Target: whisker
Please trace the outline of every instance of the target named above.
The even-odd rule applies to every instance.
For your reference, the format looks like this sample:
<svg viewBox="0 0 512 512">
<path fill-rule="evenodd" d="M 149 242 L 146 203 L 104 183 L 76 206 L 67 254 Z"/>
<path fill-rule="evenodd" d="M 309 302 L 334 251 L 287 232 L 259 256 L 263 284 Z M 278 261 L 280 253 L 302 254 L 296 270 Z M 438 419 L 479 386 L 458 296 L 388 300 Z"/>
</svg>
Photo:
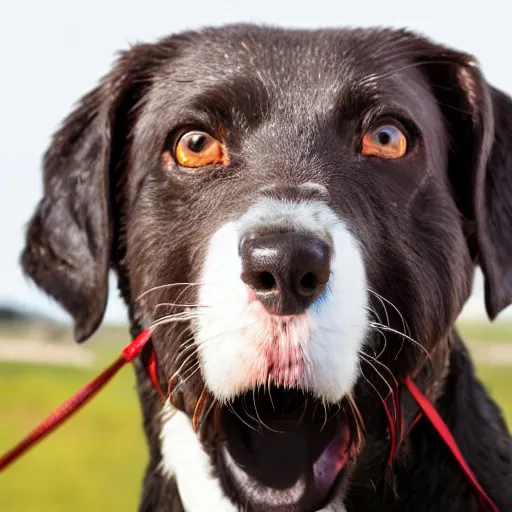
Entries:
<svg viewBox="0 0 512 512">
<path fill-rule="evenodd" d="M 190 289 L 191 285 L 189 284 L 181 291 L 176 299 L 176 302 L 179 302 L 184 293 L 188 291 Z"/>
<path fill-rule="evenodd" d="M 191 352 L 182 363 L 179 368 L 175 371 L 171 378 L 171 379 L 176 376 L 179 375 L 184 366 L 196 355 L 196 352 Z M 194 364 L 199 364 L 199 361 L 198 361 Z"/>
<path fill-rule="evenodd" d="M 155 319 L 155 321 L 159 321 L 163 320 L 167 318 L 172 318 L 176 317 L 179 318 L 189 316 L 201 317 L 200 316 L 204 317 L 206 313 L 202 311 L 199 311 L 199 309 L 188 309 L 188 310 L 172 312 L 164 315 Z"/>
<path fill-rule="evenodd" d="M 200 366 L 199 362 L 195 362 L 189 369 L 187 369 L 183 376 L 186 377 L 182 380 L 178 386 L 178 389 L 184 386 L 195 374 L 196 372 L 200 370 Z"/>
<path fill-rule="evenodd" d="M 410 330 L 406 321 L 399 309 L 392 302 L 376 292 L 374 290 L 368 289 L 368 291 L 372 293 L 378 298 L 382 301 L 386 302 L 396 311 L 400 318 L 401 319 L 404 330 L 404 332 L 410 334 Z M 390 326 L 389 317 L 387 325 Z"/>
<path fill-rule="evenodd" d="M 192 348 L 195 348 L 195 344 L 193 342 L 193 337 L 189 337 L 177 347 L 176 352 L 176 361 L 184 353 Z"/>
<path fill-rule="evenodd" d="M 190 337 L 177 348 L 175 362 L 176 362 L 185 354 L 190 350 L 193 349 L 197 349 L 197 347 L 193 341 L 194 337 Z"/>
<path fill-rule="evenodd" d="M 271 389 L 271 377 L 269 373 L 267 381 L 267 385 L 268 389 L 269 397 L 273 411 L 276 412 L 275 406 L 272 398 Z"/>
<path fill-rule="evenodd" d="M 373 363 L 369 361 L 366 357 L 363 357 L 363 358 L 368 365 L 370 365 L 377 374 L 382 380 L 388 388 L 391 395 L 393 392 L 393 390 L 391 386 L 387 380 L 384 377 L 377 369 L 373 364 Z M 359 354 L 362 356 L 363 356 L 363 354 Z"/>
<path fill-rule="evenodd" d="M 380 335 L 383 339 L 384 340 L 384 344 L 379 354 L 376 354 L 374 358 L 379 359 L 385 351 L 387 347 L 387 340 L 386 336 L 379 328 L 373 327 Z M 403 344 L 403 339 L 402 342 Z"/>
<path fill-rule="evenodd" d="M 170 313 L 163 316 L 155 319 L 154 322 L 156 323 L 161 322 L 168 319 L 180 319 L 185 318 L 189 319 L 190 318 L 197 317 L 198 313 L 195 311 L 182 311 L 180 312 Z"/>
<path fill-rule="evenodd" d="M 164 325 L 176 323 L 184 323 L 193 320 L 197 319 L 197 315 L 193 314 L 177 313 L 179 314 L 169 315 L 155 321 L 152 326 L 154 328 Z"/>
<path fill-rule="evenodd" d="M 322 426 L 320 430 L 322 432 L 327 424 L 328 422 L 328 415 L 326 403 L 323 399 L 322 401 L 322 403 L 324 410 L 324 421 Z"/>
<path fill-rule="evenodd" d="M 298 426 L 303 419 L 307 409 L 308 399 L 307 395 L 305 398 L 304 408 L 303 411 L 296 424 Z"/>
<path fill-rule="evenodd" d="M 363 370 L 361 365 L 359 363 L 359 368 L 363 377 L 365 380 L 373 389 L 377 394 L 381 400 L 382 401 L 384 402 L 384 400 L 382 396 L 378 390 L 375 386 L 366 376 Z"/>
<path fill-rule="evenodd" d="M 176 383 L 176 379 L 174 375 L 169 381 L 168 392 L 168 399 L 177 392 L 181 392 L 184 386 L 195 374 L 200 368 L 199 363 L 196 363 L 187 369 L 185 373 L 186 377 L 182 380 L 181 379 Z M 174 378 L 174 383 L 173 381 Z"/>
<path fill-rule="evenodd" d="M 385 335 L 382 331 L 377 328 L 374 327 L 372 328 L 376 330 L 380 337 L 382 337 L 383 341 L 383 345 L 379 354 L 376 353 L 374 347 L 372 347 L 372 349 L 376 358 L 380 358 L 380 357 L 385 351 L 387 347 L 387 339 Z M 376 317 L 379 323 L 382 323 L 376 311 L 373 307 L 370 306 L 366 308 L 368 312 Z"/>
<path fill-rule="evenodd" d="M 152 287 L 146 290 L 139 295 L 136 299 L 136 302 L 140 300 L 150 293 L 164 289 L 171 288 L 179 286 L 199 286 L 203 284 L 204 283 L 167 283 L 169 284 L 165 284 Z"/>
<path fill-rule="evenodd" d="M 377 323 L 370 323 L 371 326 L 374 327 L 387 331 L 391 332 L 400 336 L 405 339 L 406 339 L 415 345 L 425 353 L 429 360 L 430 360 L 430 355 L 428 351 L 418 342 L 406 334 L 387 326 Z"/>
<path fill-rule="evenodd" d="M 165 302 L 163 303 L 156 304 L 154 309 L 155 311 L 159 308 L 164 307 L 181 307 L 186 308 L 184 307 L 195 308 L 212 308 L 210 307 L 212 306 L 199 304 L 189 303 L 166 302 Z"/>
<path fill-rule="evenodd" d="M 383 298 L 378 294 L 372 290 L 368 288 L 368 292 L 372 293 L 380 302 L 384 310 L 384 312 L 386 316 L 387 325 L 390 325 L 390 321 L 386 306 L 385 305 Z M 379 318 L 379 323 L 381 323 L 381 322 Z"/>
<path fill-rule="evenodd" d="M 269 430 L 276 433 L 284 433 L 284 431 L 279 431 L 272 428 L 265 424 L 258 413 L 256 400 L 255 393 L 254 389 L 252 393 L 253 397 L 253 402 L 256 415 L 258 419 L 258 420 L 261 424 L 263 426 Z M 259 387 L 258 390 L 259 392 Z"/>
<path fill-rule="evenodd" d="M 369 305 L 365 307 L 365 310 L 372 315 L 377 319 L 379 323 L 382 323 L 382 321 L 375 308 L 370 304 Z"/>
<path fill-rule="evenodd" d="M 383 363 L 372 356 L 361 351 L 358 351 L 359 355 L 365 359 L 368 358 L 373 361 L 377 364 L 385 369 L 389 374 L 392 378 L 395 385 L 398 385 L 398 382 L 395 377 L 392 371 Z"/>
<path fill-rule="evenodd" d="M 252 426 L 241 417 L 235 410 L 233 406 L 233 405 L 228 402 L 225 405 L 238 419 L 248 427 L 253 430 L 257 433 L 260 434 L 260 433 L 257 429 Z"/>
<path fill-rule="evenodd" d="M 178 347 L 177 351 L 177 355 L 175 361 L 177 362 L 182 355 L 190 350 L 195 350 L 196 352 L 201 348 L 203 348 L 210 344 L 217 338 L 221 336 L 229 334 L 232 330 L 224 331 L 202 341 L 198 343 L 194 336 L 191 337 L 186 340 Z"/>
<path fill-rule="evenodd" d="M 257 420 L 259 419 L 253 416 L 253 415 L 249 413 L 246 402 L 246 395 L 243 395 L 241 402 L 241 404 L 245 414 L 257 424 L 261 424 L 262 425 L 261 421 Z"/>
</svg>

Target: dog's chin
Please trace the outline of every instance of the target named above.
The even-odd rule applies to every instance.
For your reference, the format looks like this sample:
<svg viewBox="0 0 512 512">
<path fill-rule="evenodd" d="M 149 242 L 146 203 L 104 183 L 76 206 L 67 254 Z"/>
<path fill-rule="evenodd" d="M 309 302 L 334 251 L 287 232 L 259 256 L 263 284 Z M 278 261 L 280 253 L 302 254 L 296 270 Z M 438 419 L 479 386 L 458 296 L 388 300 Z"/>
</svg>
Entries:
<svg viewBox="0 0 512 512">
<path fill-rule="evenodd" d="M 303 510 L 318 510 L 328 503 L 341 481 L 349 461 L 350 443 L 349 427 L 344 420 L 339 406 L 325 407 L 314 397 L 297 390 L 277 388 L 265 391 L 251 391 L 233 401 L 229 407 L 220 407 L 216 414 L 216 421 L 220 436 L 217 455 L 218 467 L 224 486 L 234 492 L 238 501 L 251 504 L 251 509 L 288 511 Z"/>
</svg>

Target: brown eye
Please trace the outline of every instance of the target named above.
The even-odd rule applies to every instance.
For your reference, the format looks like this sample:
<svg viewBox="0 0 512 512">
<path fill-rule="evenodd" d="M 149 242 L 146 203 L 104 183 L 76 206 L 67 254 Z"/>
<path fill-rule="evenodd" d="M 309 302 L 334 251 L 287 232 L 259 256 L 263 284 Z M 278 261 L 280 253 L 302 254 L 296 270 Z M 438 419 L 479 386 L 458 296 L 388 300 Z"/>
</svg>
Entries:
<svg viewBox="0 0 512 512">
<path fill-rule="evenodd" d="M 220 164 L 227 165 L 227 157 L 225 147 L 221 143 L 206 132 L 198 131 L 190 131 L 181 136 L 176 146 L 175 153 L 176 160 L 180 166 L 190 168 L 195 168 L 212 165 Z"/>
<path fill-rule="evenodd" d="M 407 149 L 407 141 L 406 137 L 399 128 L 390 124 L 386 124 L 376 128 L 366 133 L 363 138 L 361 153 L 364 155 L 374 156 L 387 159 L 396 159 L 404 156 Z"/>
</svg>

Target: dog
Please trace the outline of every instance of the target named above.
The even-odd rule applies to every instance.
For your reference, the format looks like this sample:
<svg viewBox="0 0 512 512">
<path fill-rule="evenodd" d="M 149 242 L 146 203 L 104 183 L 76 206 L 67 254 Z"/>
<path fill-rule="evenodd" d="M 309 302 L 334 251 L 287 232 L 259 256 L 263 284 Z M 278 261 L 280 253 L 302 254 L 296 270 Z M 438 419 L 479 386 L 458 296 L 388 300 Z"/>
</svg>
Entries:
<svg viewBox="0 0 512 512">
<path fill-rule="evenodd" d="M 139 511 L 430 511 L 475 512 L 482 509 L 466 476 L 402 383 L 409 377 L 431 401 L 448 426 L 479 483 L 501 512 L 512 510 L 512 441 L 499 409 L 477 379 L 471 359 L 453 324 L 470 294 L 474 269 L 479 264 L 485 279 L 485 305 L 491 320 L 512 302 L 512 99 L 487 83 L 474 58 L 402 29 L 291 30 L 249 25 L 233 25 L 187 32 L 126 50 L 96 88 L 84 97 L 55 135 L 44 159 L 44 194 L 27 229 L 26 245 L 21 258 L 24 272 L 72 315 L 77 342 L 86 341 L 100 325 L 107 302 L 109 270 L 116 272 L 120 293 L 128 307 L 132 337 L 150 326 L 159 386 L 169 394 L 162 400 L 147 374 L 148 349 L 134 363 L 149 454 Z"/>
</svg>

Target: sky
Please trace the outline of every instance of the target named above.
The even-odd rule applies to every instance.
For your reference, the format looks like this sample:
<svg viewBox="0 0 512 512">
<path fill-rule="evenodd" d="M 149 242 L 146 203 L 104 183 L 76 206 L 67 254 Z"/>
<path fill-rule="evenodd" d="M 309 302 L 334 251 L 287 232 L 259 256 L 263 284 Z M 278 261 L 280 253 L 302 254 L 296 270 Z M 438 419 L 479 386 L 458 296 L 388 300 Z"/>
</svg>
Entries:
<svg viewBox="0 0 512 512">
<path fill-rule="evenodd" d="M 152 42 L 163 36 L 189 29 L 235 22 L 254 22 L 281 26 L 310 28 L 354 26 L 386 26 L 411 28 L 440 42 L 473 54 L 478 58 L 489 81 L 512 95 L 512 67 L 508 63 L 511 44 L 510 18 L 512 5 L 504 0 L 477 2 L 450 0 L 422 2 L 413 0 L 367 0 L 363 1 L 327 0 L 260 0 L 248 2 L 231 0 L 162 1 L 94 0 L 75 2 L 65 0 L 19 1 L 2 1 L 0 11 L 0 304 L 10 303 L 48 314 L 60 320 L 69 318 L 21 274 L 18 262 L 23 243 L 25 227 L 42 192 L 41 158 L 55 129 L 80 97 L 94 87 L 100 77 L 108 71 L 117 51 L 137 42 Z M 125 310 L 118 297 L 113 281 L 105 320 L 117 322 L 125 320 Z M 474 297 L 467 309 L 469 315 L 483 315 L 482 278 L 477 275 Z"/>
</svg>

